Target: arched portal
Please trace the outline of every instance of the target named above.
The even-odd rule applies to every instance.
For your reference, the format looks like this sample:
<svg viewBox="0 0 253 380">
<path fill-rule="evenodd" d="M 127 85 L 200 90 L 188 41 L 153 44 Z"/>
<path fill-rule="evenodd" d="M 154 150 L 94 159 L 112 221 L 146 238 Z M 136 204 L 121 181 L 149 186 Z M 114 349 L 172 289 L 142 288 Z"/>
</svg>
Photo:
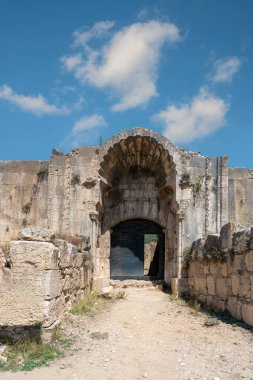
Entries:
<svg viewBox="0 0 253 380">
<path fill-rule="evenodd" d="M 120 223 L 113 227 L 111 234 L 110 263 L 110 279 L 127 279 L 131 278 L 138 279 L 162 279 L 164 275 L 164 233 L 162 227 L 155 223 L 144 219 L 132 219 Z"/>
<path fill-rule="evenodd" d="M 114 258 L 110 257 L 114 254 L 115 232 L 123 226 L 122 222 L 132 220 L 132 222 L 127 222 L 123 225 L 128 227 L 128 243 L 133 237 L 135 227 L 133 220 L 146 220 L 159 226 L 163 231 L 160 235 L 164 234 L 163 243 L 164 260 L 159 270 L 154 270 L 154 277 L 163 277 L 167 283 L 176 275 L 177 265 L 178 220 L 177 216 L 178 206 L 176 199 L 176 167 L 175 160 L 177 154 L 171 143 L 158 134 L 149 134 L 147 130 L 136 129 L 132 131 L 114 136 L 102 149 L 103 156 L 100 162 L 101 190 L 101 200 L 99 208 L 100 221 L 99 254 L 96 260 L 96 276 L 102 279 L 109 279 L 113 272 Z M 145 276 L 143 264 L 141 261 L 137 275 L 134 271 L 134 265 L 131 272 L 126 275 L 138 278 L 140 273 Z M 143 261 L 143 246 L 139 251 Z"/>
</svg>

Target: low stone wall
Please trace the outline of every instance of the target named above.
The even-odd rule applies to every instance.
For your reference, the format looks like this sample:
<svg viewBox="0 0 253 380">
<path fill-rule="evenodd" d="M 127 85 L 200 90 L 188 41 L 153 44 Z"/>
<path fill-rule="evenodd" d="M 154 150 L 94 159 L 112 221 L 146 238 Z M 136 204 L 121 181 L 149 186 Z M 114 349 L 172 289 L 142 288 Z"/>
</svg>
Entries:
<svg viewBox="0 0 253 380">
<path fill-rule="evenodd" d="M 76 300 L 82 296 L 90 289 L 92 277 L 92 262 L 87 251 L 79 252 L 75 246 L 63 240 L 44 241 L 36 241 L 32 240 L 12 241 L 10 244 L 10 256 L 11 268 L 2 268 L 0 278 L 1 283 L 0 292 L 0 331 L 3 333 L 11 332 L 11 334 L 22 333 L 24 329 L 28 330 L 28 327 L 40 327 L 43 339 L 48 340 L 55 327 L 59 324 L 65 313 L 72 305 Z"/>
<path fill-rule="evenodd" d="M 188 257 L 188 283 L 190 295 L 195 296 L 200 302 L 205 304 L 211 309 L 219 311 L 229 311 L 233 317 L 246 323 L 253 326 L 253 231 L 249 229 L 245 230 L 237 231 L 233 234 L 231 232 L 231 225 L 229 224 L 223 227 L 220 235 L 211 235 L 207 237 L 206 241 L 198 241 L 194 243 Z"/>
</svg>

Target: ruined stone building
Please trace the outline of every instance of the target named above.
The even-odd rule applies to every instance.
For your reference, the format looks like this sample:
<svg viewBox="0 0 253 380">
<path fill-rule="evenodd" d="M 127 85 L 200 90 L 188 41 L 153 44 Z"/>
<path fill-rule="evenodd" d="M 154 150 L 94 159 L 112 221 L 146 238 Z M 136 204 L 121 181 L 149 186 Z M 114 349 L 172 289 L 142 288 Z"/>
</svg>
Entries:
<svg viewBox="0 0 253 380">
<path fill-rule="evenodd" d="M 100 287 L 106 284 L 110 278 L 128 278 L 148 276 L 154 278 L 162 278 L 169 286 L 182 277 L 182 265 L 184 253 L 193 241 L 220 232 L 221 227 L 229 221 L 235 225 L 248 226 L 253 223 L 253 172 L 246 169 L 233 169 L 228 167 L 227 157 L 207 157 L 177 147 L 164 137 L 149 130 L 137 128 L 130 131 L 124 131 L 114 136 L 101 146 L 86 146 L 75 149 L 65 154 L 55 151 L 48 161 L 0 161 L 0 241 L 5 242 L 15 237 L 20 229 L 28 226 L 44 227 L 56 232 L 86 236 L 90 241 L 94 265 L 93 278 L 95 287 Z M 145 241 L 154 240 L 152 256 L 145 259 Z"/>
</svg>

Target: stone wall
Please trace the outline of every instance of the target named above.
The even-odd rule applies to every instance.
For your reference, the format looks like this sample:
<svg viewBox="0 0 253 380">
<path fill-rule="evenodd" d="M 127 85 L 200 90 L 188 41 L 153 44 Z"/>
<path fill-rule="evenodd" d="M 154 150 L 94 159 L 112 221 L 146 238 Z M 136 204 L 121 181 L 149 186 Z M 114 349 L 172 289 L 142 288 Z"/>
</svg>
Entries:
<svg viewBox="0 0 253 380">
<path fill-rule="evenodd" d="M 1 161 L 0 164 L 0 243 L 6 242 L 16 238 L 20 229 L 29 225 L 34 226 L 38 225 L 42 227 L 47 227 L 47 213 L 48 207 L 47 203 L 48 183 L 48 162 L 44 161 L 9 161 L 5 162 Z"/>
<path fill-rule="evenodd" d="M 54 231 L 63 231 L 72 234 L 91 235 L 92 224 L 89 213 L 96 211 L 96 205 L 99 200 L 98 160 L 98 155 L 99 149 L 96 147 L 82 147 L 65 154 L 55 154 L 50 157 L 49 164 L 48 193 L 48 227 Z"/>
<path fill-rule="evenodd" d="M 229 185 L 228 189 L 229 209 L 229 220 L 233 222 L 236 225 L 244 226 L 248 226 L 253 225 L 253 171 L 249 169 L 243 168 L 237 168 L 233 169 L 229 169 L 229 179 L 228 181 Z"/>
<path fill-rule="evenodd" d="M 216 233 L 220 231 L 221 226 L 228 222 L 228 192 L 227 157 L 206 157 L 188 152 L 182 152 L 182 160 L 181 179 L 179 184 L 180 190 L 179 202 L 180 206 L 180 210 L 183 214 L 182 229 L 182 249 L 188 247 L 193 241 L 203 237 L 210 233 Z"/>
<path fill-rule="evenodd" d="M 90 289 L 92 277 L 92 263 L 88 251 L 79 252 L 75 246 L 63 240 L 55 240 L 46 232 L 43 237 L 36 238 L 43 241 L 35 241 L 36 237 L 30 234 L 25 237 L 31 240 L 12 241 L 10 245 L 10 252 L 11 268 L 0 268 L 0 291 L 1 307 L 0 320 L 1 332 L 11 331 L 12 334 L 25 327 L 41 326 L 42 330 L 42 335 L 44 340 L 50 337 L 52 331 L 59 324 L 65 313 L 73 304 L 76 300 L 82 296 Z M 44 229 L 36 229 L 40 231 L 48 231 Z"/>
<path fill-rule="evenodd" d="M 110 271 L 110 230 L 116 224 L 127 219 L 142 218 L 154 221 L 165 228 L 165 280 L 169 284 L 172 278 L 180 278 L 184 251 L 195 240 L 206 236 L 211 233 L 218 233 L 221 227 L 230 220 L 236 225 L 246 226 L 253 224 L 253 178 L 252 171 L 245 169 L 228 169 L 226 157 L 205 157 L 195 152 L 189 152 L 173 145 L 163 136 L 142 128 L 136 128 L 132 130 L 123 131 L 112 137 L 100 147 L 91 146 L 81 147 L 64 154 L 55 150 L 48 161 L 16 161 L 0 162 L 0 266 L 2 259 L 2 244 L 14 240 L 20 228 L 38 226 L 67 234 L 89 235 L 91 239 L 91 249 L 94 260 L 94 276 L 100 284 L 109 279 Z M 129 169 L 127 173 L 123 171 L 125 166 Z"/>
<path fill-rule="evenodd" d="M 235 318 L 253 326 L 253 233 L 251 229 L 231 232 L 231 224 L 226 224 L 221 231 L 221 235 L 211 235 L 207 237 L 206 241 L 198 241 L 194 243 L 188 255 L 188 262 L 189 266 L 188 273 L 188 283 L 190 295 L 195 296 L 200 302 L 205 304 L 211 309 L 222 311 L 226 310 Z"/>
</svg>

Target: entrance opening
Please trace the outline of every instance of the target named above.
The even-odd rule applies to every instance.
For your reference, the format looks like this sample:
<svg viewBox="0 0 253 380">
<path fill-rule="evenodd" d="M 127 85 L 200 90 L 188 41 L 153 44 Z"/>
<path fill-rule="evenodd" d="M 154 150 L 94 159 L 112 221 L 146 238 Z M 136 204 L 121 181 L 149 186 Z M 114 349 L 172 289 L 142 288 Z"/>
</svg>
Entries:
<svg viewBox="0 0 253 380">
<path fill-rule="evenodd" d="M 132 220 L 128 220 L 120 223 L 114 227 L 111 236 L 110 265 L 110 278 L 115 279 L 162 279 L 164 275 L 164 233 L 162 227 L 155 223 L 144 219 L 136 219 Z"/>
</svg>

